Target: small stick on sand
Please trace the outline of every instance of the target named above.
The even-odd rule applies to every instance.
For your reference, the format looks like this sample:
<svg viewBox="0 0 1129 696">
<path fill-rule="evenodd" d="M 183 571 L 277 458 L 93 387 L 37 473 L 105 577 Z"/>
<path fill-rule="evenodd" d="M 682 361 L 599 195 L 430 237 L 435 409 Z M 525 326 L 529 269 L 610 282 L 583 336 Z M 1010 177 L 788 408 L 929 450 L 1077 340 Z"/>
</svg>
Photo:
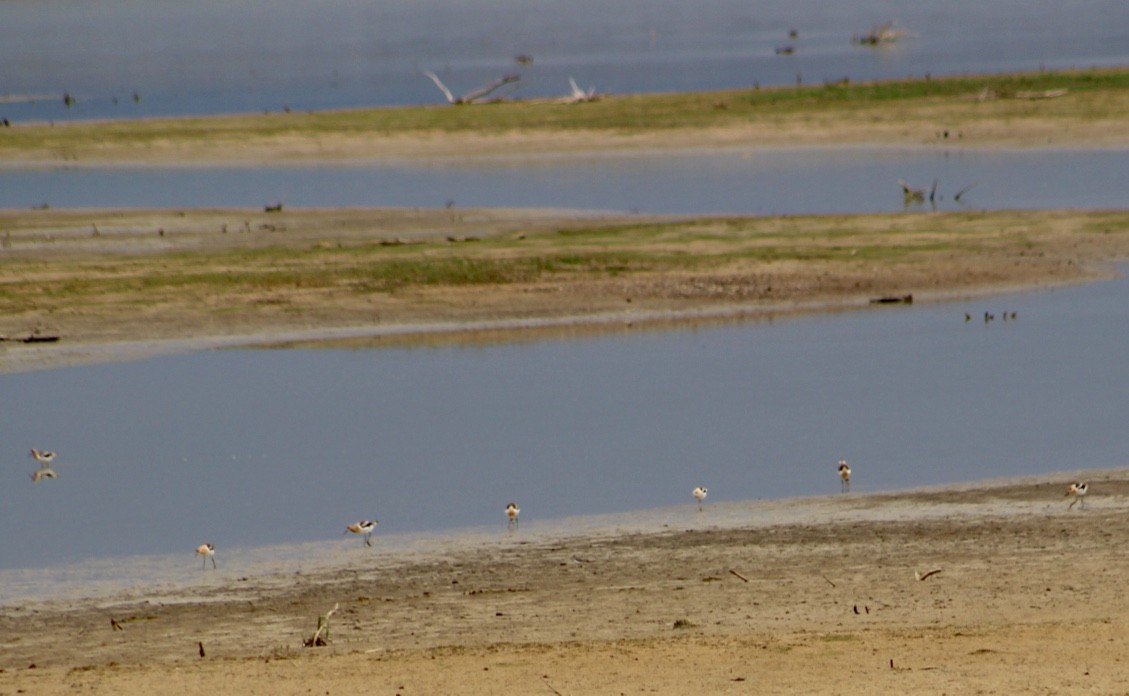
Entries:
<svg viewBox="0 0 1129 696">
<path fill-rule="evenodd" d="M 935 568 L 924 573 L 920 573 L 917 571 L 914 572 L 915 578 L 919 581 L 923 581 L 929 577 L 933 575 L 941 572 L 941 568 Z"/>
<path fill-rule="evenodd" d="M 728 571 L 733 575 L 745 582 L 747 583 L 749 582 L 748 578 L 747 578 L 736 571 L 731 569 Z"/>
<path fill-rule="evenodd" d="M 308 639 L 305 644 L 308 647 L 314 647 L 326 645 L 328 642 L 329 629 L 328 631 L 329 619 L 339 608 L 339 603 L 335 603 L 335 606 L 323 616 L 319 616 L 318 621 L 318 626 L 316 631 L 312 638 Z M 325 638 L 321 635 L 324 630 Z"/>
<path fill-rule="evenodd" d="M 548 680 L 548 675 L 543 676 L 543 680 L 546 686 L 551 692 L 557 696 L 563 696 L 563 694 L 551 685 Z"/>
</svg>

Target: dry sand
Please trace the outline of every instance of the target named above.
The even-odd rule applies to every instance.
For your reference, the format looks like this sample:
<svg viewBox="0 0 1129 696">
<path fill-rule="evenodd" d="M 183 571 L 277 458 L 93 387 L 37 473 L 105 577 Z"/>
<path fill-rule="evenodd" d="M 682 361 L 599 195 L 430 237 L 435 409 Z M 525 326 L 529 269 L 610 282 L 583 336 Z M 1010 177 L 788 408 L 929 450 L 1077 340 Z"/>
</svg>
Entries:
<svg viewBox="0 0 1129 696">
<path fill-rule="evenodd" d="M 523 529 L 509 535 L 500 519 L 497 535 L 429 553 L 394 552 L 355 544 L 354 561 L 301 574 L 238 577 L 185 562 L 185 573 L 215 573 L 215 581 L 175 597 L 134 595 L 0 608 L 0 693 L 173 693 L 580 694 L 657 693 L 1124 693 L 1129 676 L 1129 605 L 1120 584 L 1129 564 L 1121 550 L 1129 534 L 1129 470 L 1115 470 L 886 494 L 846 494 L 799 500 L 718 504 L 665 511 L 667 523 L 545 536 Z M 1085 509 L 1068 509 L 1064 484 L 1085 475 L 1092 485 Z M 319 615 L 335 607 L 328 646 L 304 648 Z M 941 571 L 919 581 L 914 573 Z"/>
</svg>

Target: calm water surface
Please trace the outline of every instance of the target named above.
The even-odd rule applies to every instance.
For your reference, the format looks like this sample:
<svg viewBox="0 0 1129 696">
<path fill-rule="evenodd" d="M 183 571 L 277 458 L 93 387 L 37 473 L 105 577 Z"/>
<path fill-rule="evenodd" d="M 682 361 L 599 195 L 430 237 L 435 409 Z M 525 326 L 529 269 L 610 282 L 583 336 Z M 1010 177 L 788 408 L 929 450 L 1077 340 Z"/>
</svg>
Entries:
<svg viewBox="0 0 1129 696">
<path fill-rule="evenodd" d="M 442 103 L 441 93 L 421 74 L 425 68 L 436 72 L 460 95 L 513 71 L 523 75 L 514 97 L 547 97 L 567 94 L 569 77 L 608 94 L 741 87 L 897 77 L 1121 65 L 1129 63 L 1129 5 L 1121 0 L 951 0 L 943 4 L 884 0 L 761 0 L 713 0 L 707 3 L 655 0 L 545 2 L 541 0 L 322 0 L 313 4 L 285 0 L 199 0 L 189 3 L 172 0 L 1 0 L 0 9 L 0 116 L 20 121 L 334 108 L 393 104 Z M 854 45 L 851 37 L 891 20 L 910 33 L 895 45 L 877 48 Z M 518 54 L 533 55 L 534 64 L 523 68 L 513 61 Z M 794 45 L 795 55 L 776 56 L 777 46 Z M 68 109 L 63 102 L 64 91 L 78 100 Z"/>
<path fill-rule="evenodd" d="M 896 308 L 761 324 L 495 347 L 362 351 L 223 351 L 25 374 L 1 374 L 0 480 L 0 601 L 46 593 L 37 570 L 51 565 L 79 583 L 115 578 L 124 561 L 88 561 L 97 556 L 129 558 L 138 578 L 179 572 L 203 539 L 218 543 L 228 564 L 312 557 L 353 518 L 376 517 L 385 536 L 501 526 L 504 503 L 517 499 L 529 529 L 556 518 L 686 504 L 693 485 L 708 485 L 713 502 L 836 492 L 835 461 L 845 456 L 855 468 L 857 491 L 1124 464 L 1129 283 L 1121 282 L 935 307 Z M 1129 4 L 1116 0 L 1069 3 L 958 0 L 941 5 L 874 0 L 677 3 L 672 0 L 548 3 L 525 0 L 250 2 L 0 0 L 0 115 L 15 121 L 147 116 L 438 102 L 438 92 L 420 73 L 433 68 L 459 93 L 515 69 L 515 54 L 533 54 L 515 97 L 563 95 L 569 77 L 612 94 L 810 82 L 1129 64 Z M 795 213 L 900 211 L 899 177 L 923 187 L 938 179 L 941 209 L 955 209 L 954 192 L 974 183 L 963 204 L 973 208 L 1124 207 L 1125 152 L 1018 153 L 867 150 L 689 155 L 532 163 L 514 160 L 467 166 L 188 170 L 56 169 L 0 172 L 0 207 L 122 207 L 391 205 L 538 206 L 668 213 Z M 850 44 L 850 36 L 892 18 L 914 33 L 895 46 L 875 51 Z M 31 446 L 58 450 L 60 479 L 31 485 Z M 1018 310 L 1017 321 L 964 322 L 962 312 Z M 799 31 L 794 57 L 774 55 L 793 27 Z M 69 110 L 61 103 L 64 90 L 78 100 Z"/>
<path fill-rule="evenodd" d="M 517 158 L 467 164 L 451 161 L 415 166 L 167 169 L 61 168 L 0 172 L 0 207 L 26 208 L 46 203 L 53 207 L 257 207 L 281 201 L 293 207 L 376 206 L 405 207 L 441 207 L 450 202 L 459 207 L 542 207 L 664 214 L 802 214 L 895 212 L 906 209 L 898 178 L 927 189 L 937 180 L 936 203 L 910 207 L 916 210 L 1071 208 L 1121 208 L 1129 198 L 1129 150 L 1029 150 L 1015 151 L 845 148 L 840 149 L 747 151 L 565 158 L 535 161 Z M 971 186 L 958 202 L 954 196 Z"/>
<path fill-rule="evenodd" d="M 511 499 L 522 503 L 524 524 L 567 516 L 617 512 L 686 503 L 693 485 L 709 485 L 713 502 L 837 492 L 835 461 L 844 456 L 854 465 L 856 492 L 1044 472 L 1125 465 L 1129 381 L 1123 351 L 1129 336 L 1129 282 L 1121 280 L 1075 288 L 928 307 L 899 308 L 666 333 L 631 333 L 587 339 L 478 348 L 203 352 L 136 362 L 0 375 L 7 405 L 0 427 L 7 462 L 0 476 L 0 520 L 17 533 L 0 536 L 0 568 L 36 567 L 81 560 L 108 548 L 120 555 L 178 552 L 209 539 L 227 549 L 339 539 L 345 522 L 364 517 L 380 519 L 383 534 L 502 524 L 502 507 Z M 33 486 L 26 477 L 35 465 L 25 452 L 32 446 L 57 449 L 60 478 Z M 1015 321 L 964 321 L 963 312 L 1017 310 Z"/>
</svg>

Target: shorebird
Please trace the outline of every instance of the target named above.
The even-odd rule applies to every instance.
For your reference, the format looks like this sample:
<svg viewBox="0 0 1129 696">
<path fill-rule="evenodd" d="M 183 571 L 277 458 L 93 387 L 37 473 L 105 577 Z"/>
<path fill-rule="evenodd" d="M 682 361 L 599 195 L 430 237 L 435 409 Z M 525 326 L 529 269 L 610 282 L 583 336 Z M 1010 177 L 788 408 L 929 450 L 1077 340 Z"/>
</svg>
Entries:
<svg viewBox="0 0 1129 696">
<path fill-rule="evenodd" d="M 41 451 L 35 448 L 31 448 L 30 452 L 30 456 L 37 460 L 41 464 L 50 464 L 56 456 L 56 453 L 52 451 L 46 450 Z"/>
<path fill-rule="evenodd" d="M 1088 484 L 1085 482 L 1071 483 L 1067 490 L 1066 497 L 1074 496 L 1074 498 L 1068 507 L 1069 510 L 1078 502 L 1080 509 L 1084 508 L 1084 498 L 1088 491 Z"/>
<path fill-rule="evenodd" d="M 841 459 L 839 462 L 838 469 L 839 476 L 841 480 L 841 492 L 849 492 L 850 486 L 850 482 L 851 470 L 845 459 Z"/>
<path fill-rule="evenodd" d="M 371 537 L 373 531 L 379 523 L 378 521 L 363 520 L 347 525 L 345 533 L 362 534 L 364 538 L 364 544 L 367 546 L 372 546 Z"/>
<path fill-rule="evenodd" d="M 30 454 L 39 464 L 39 468 L 30 474 L 33 483 L 37 483 L 44 478 L 48 478 L 52 479 L 57 478 L 57 472 L 50 467 L 50 463 L 55 459 L 56 455 L 53 451 L 41 451 L 35 448 L 31 448 Z"/>
<path fill-rule="evenodd" d="M 41 467 L 34 472 L 30 474 L 33 483 L 38 483 L 41 479 L 46 478 L 52 479 L 57 478 L 57 473 L 51 468 L 45 465 L 41 465 Z"/>
<path fill-rule="evenodd" d="M 508 527 L 511 531 L 519 526 L 519 519 L 520 509 L 516 503 L 510 501 L 505 508 L 505 514 L 508 521 Z"/>
<path fill-rule="evenodd" d="M 698 503 L 700 513 L 703 509 L 703 502 L 708 494 L 708 488 L 699 486 L 693 489 L 692 494 Z"/>
<path fill-rule="evenodd" d="M 206 569 L 207 560 L 210 558 L 214 569 L 216 568 L 216 563 L 214 558 L 215 552 L 215 546 L 210 543 L 205 543 L 196 548 L 195 554 L 203 557 L 203 562 L 202 569 Z"/>
</svg>

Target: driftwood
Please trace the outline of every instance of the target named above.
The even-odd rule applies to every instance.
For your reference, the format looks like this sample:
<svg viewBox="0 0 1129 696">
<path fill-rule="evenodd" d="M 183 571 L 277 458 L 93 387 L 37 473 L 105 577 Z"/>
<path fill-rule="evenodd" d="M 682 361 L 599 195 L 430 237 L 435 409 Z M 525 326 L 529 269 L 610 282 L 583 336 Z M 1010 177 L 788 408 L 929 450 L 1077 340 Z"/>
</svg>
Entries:
<svg viewBox="0 0 1129 696">
<path fill-rule="evenodd" d="M 891 21 L 874 27 L 867 33 L 862 35 L 856 35 L 853 39 L 855 43 L 863 45 L 876 45 L 895 42 L 899 39 L 909 34 L 909 32 L 895 27 L 895 23 Z"/>
<path fill-rule="evenodd" d="M 592 86 L 587 90 L 581 89 L 573 78 L 569 76 L 569 82 L 571 91 L 570 95 L 560 100 L 564 103 L 584 103 L 598 101 L 601 97 Z"/>
<path fill-rule="evenodd" d="M 748 578 L 734 570 L 730 569 L 729 572 L 741 580 L 747 583 L 749 582 Z"/>
<path fill-rule="evenodd" d="M 24 337 L 12 337 L 0 336 L 0 342 L 5 342 L 14 341 L 28 344 L 39 343 L 54 343 L 60 341 L 60 336 L 56 335 L 46 335 L 35 333 Z"/>
<path fill-rule="evenodd" d="M 962 196 L 973 188 L 977 185 L 974 183 L 963 188 L 954 195 L 954 200 L 958 202 L 960 201 Z"/>
<path fill-rule="evenodd" d="M 316 632 L 312 637 L 304 641 L 305 647 L 316 647 L 328 645 L 329 637 L 329 618 L 336 612 L 339 607 L 339 603 L 335 603 L 335 606 L 324 615 L 318 617 L 318 623 Z"/>
<path fill-rule="evenodd" d="M 903 296 L 886 296 L 870 299 L 871 304 L 913 304 L 913 297 L 911 293 Z"/>
<path fill-rule="evenodd" d="M 1044 99 L 1051 99 L 1065 96 L 1069 91 L 1065 89 L 1056 89 L 1054 90 L 1032 91 L 1017 91 L 1014 96 L 1017 99 L 1031 100 Z"/>
<path fill-rule="evenodd" d="M 487 96 L 506 84 L 514 83 L 520 80 L 520 75 L 516 74 L 505 75 L 485 86 L 460 97 L 456 97 L 434 72 L 425 69 L 424 74 L 431 79 L 444 95 L 450 104 L 459 105 L 470 104 Z"/>
<path fill-rule="evenodd" d="M 903 192 L 903 199 L 906 204 L 923 202 L 928 197 L 929 202 L 935 202 L 938 182 L 934 179 L 932 186 L 928 191 L 922 188 L 915 188 L 910 185 L 903 179 L 898 179 L 897 183 L 901 188 Z"/>
</svg>

